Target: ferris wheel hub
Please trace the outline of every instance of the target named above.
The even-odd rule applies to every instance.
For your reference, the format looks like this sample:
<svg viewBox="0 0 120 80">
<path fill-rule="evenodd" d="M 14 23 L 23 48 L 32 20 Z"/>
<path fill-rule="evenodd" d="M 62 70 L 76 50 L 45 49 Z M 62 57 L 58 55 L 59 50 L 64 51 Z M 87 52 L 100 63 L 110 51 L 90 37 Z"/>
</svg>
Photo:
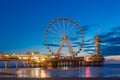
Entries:
<svg viewBox="0 0 120 80">
<path fill-rule="evenodd" d="M 67 40 L 68 38 L 68 36 L 64 35 L 62 38 L 62 40 Z"/>
</svg>

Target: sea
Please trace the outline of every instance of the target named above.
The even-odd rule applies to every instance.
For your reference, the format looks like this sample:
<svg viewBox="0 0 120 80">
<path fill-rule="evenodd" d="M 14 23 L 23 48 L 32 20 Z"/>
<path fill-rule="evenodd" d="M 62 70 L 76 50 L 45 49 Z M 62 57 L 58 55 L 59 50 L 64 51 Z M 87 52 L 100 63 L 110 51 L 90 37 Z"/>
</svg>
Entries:
<svg viewBox="0 0 120 80">
<path fill-rule="evenodd" d="M 0 70 L 0 77 L 11 77 L 26 78 L 51 78 L 60 77 L 64 78 L 71 77 L 84 77 L 88 78 L 93 77 L 101 77 L 116 78 L 120 78 L 120 64 L 104 64 L 104 66 L 100 67 L 92 67 L 94 66 L 90 67 L 92 66 L 76 67 L 74 68 L 70 67 L 66 67 L 50 68 L 52 67 L 44 68 L 21 68 L 23 67 L 19 68 L 15 68 L 15 67 L 4 69 L 6 68 L 1 67 Z"/>
</svg>

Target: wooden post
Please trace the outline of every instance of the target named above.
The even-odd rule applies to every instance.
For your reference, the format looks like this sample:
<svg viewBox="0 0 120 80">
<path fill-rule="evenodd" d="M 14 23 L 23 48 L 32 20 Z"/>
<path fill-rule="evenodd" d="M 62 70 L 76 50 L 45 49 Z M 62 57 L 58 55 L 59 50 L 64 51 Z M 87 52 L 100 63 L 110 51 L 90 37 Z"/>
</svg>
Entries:
<svg viewBox="0 0 120 80">
<path fill-rule="evenodd" d="M 30 64 L 28 63 L 27 65 L 29 69 L 30 65 Z"/>
<path fill-rule="evenodd" d="M 24 67 L 25 69 L 26 67 L 26 61 L 23 61 Z"/>
<path fill-rule="evenodd" d="M 6 70 L 7 68 L 7 63 L 8 62 L 4 61 L 4 66 Z"/>
<path fill-rule="evenodd" d="M 18 68 L 18 60 L 16 60 L 16 68 Z"/>
<path fill-rule="evenodd" d="M 34 65 L 32 62 L 32 67 L 33 69 Z"/>
<path fill-rule="evenodd" d="M 10 60 L 8 60 L 8 68 L 10 68 Z"/>
</svg>

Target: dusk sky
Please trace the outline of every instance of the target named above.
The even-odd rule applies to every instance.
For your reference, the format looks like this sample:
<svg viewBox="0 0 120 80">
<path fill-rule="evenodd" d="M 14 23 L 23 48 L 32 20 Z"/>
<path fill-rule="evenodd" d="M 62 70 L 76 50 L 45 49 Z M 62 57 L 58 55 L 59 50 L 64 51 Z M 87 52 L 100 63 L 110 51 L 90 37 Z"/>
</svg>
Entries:
<svg viewBox="0 0 120 80">
<path fill-rule="evenodd" d="M 44 34 L 48 24 L 53 20 L 57 18 L 66 17 L 76 21 L 81 27 L 84 33 L 85 39 L 84 45 L 82 50 L 79 55 L 84 55 L 93 54 L 94 52 L 94 45 L 93 40 L 96 35 L 96 31 L 100 31 L 99 32 L 98 36 L 102 39 L 101 46 L 101 51 L 100 51 L 102 55 L 119 55 L 120 53 L 120 0 L 0 0 L 0 50 L 4 53 L 26 53 L 26 51 L 38 51 L 41 53 L 49 53 L 44 44 Z M 50 47 L 56 49 L 57 51 L 58 46 L 52 46 L 56 44 L 54 43 L 49 43 L 53 45 L 49 45 Z M 76 37 L 72 37 L 71 42 L 72 40 L 77 41 Z M 70 36 L 74 36 L 71 34 L 67 35 Z M 73 50 L 75 50 L 74 48 L 73 46 Z M 75 31 L 74 28 L 73 31 Z M 51 40 L 53 40 L 52 37 Z M 61 42 L 60 39 L 59 42 Z"/>
</svg>

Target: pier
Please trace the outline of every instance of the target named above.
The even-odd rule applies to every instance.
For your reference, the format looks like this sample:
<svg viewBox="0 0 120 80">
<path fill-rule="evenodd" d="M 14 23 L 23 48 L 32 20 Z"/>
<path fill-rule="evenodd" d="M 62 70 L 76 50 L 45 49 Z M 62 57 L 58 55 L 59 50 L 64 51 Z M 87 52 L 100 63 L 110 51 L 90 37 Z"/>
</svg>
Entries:
<svg viewBox="0 0 120 80">
<path fill-rule="evenodd" d="M 101 40 L 97 35 L 95 39 L 94 38 L 95 46 L 95 52 L 96 50 L 95 54 L 91 55 L 93 56 L 85 57 L 74 56 L 63 56 L 57 53 L 58 54 L 41 54 L 38 52 L 28 52 L 25 54 L 2 54 L 1 52 L 0 57 L 0 61 L 4 61 L 4 68 L 10 68 L 10 63 L 11 61 L 15 61 L 16 67 L 16 68 L 20 68 L 17 66 L 19 65 L 19 61 L 23 61 L 22 62 L 24 66 L 24 68 L 26 68 L 33 67 L 31 68 L 38 67 L 55 67 L 53 68 L 60 67 L 73 67 L 88 66 L 103 66 L 104 58 L 101 54 L 100 56 L 99 49 L 100 51 L 99 44 L 99 43 Z M 61 47 L 60 45 L 60 49 L 58 49 L 60 52 Z"/>
<path fill-rule="evenodd" d="M 80 57 L 75 57 L 73 58 L 69 56 L 60 56 L 62 57 L 54 55 L 42 54 L 35 54 L 31 53 L 33 54 L 0 54 L 0 61 L 4 61 L 4 68 L 10 68 L 10 64 L 11 66 L 10 62 L 13 61 L 15 61 L 16 67 L 16 68 L 20 68 L 18 66 L 20 61 L 22 61 L 22 62 L 24 66 L 24 68 L 28 68 L 33 67 L 31 68 L 38 67 L 55 67 L 53 68 L 60 67 L 67 67 L 65 66 L 69 67 L 73 67 L 88 66 L 102 66 L 103 64 L 103 60 L 99 61 L 96 61 L 88 60 L 88 58 Z"/>
<path fill-rule="evenodd" d="M 14 54 L 16 53 L 10 54 L 4 54 L 0 53 L 0 61 L 4 61 L 4 67 L 6 68 L 10 68 L 10 63 L 11 61 L 15 61 L 16 67 L 17 68 L 19 68 L 19 63 L 21 60 L 22 64 L 23 62 L 24 68 L 35 67 L 59 67 L 66 66 L 71 67 L 88 66 L 102 66 L 104 61 L 104 57 L 101 55 L 100 54 L 100 46 L 99 48 L 101 40 L 98 36 L 98 32 L 97 34 L 95 38 L 94 37 L 95 47 L 95 54 L 92 55 L 88 57 L 84 57 L 78 56 L 78 55 L 82 49 L 84 42 L 84 37 L 82 29 L 77 22 L 69 18 L 64 18 L 64 17 L 62 18 L 56 18 L 55 20 L 51 21 L 51 22 L 46 29 L 44 36 L 44 41 L 46 46 L 48 50 L 51 54 L 41 54 L 38 52 L 26 52 L 26 54 Z M 61 39 L 60 38 L 60 43 L 59 45 L 55 45 L 58 47 L 56 51 L 56 52 L 51 50 L 51 49 L 48 43 L 49 43 L 47 39 L 48 39 L 49 36 L 51 40 L 53 40 L 57 39 L 52 37 L 57 37 L 53 35 L 55 34 L 59 34 L 55 32 L 54 29 L 52 30 L 53 27 L 55 27 L 56 30 L 59 26 L 53 26 L 55 24 L 59 22 L 59 23 L 63 22 L 66 22 L 68 24 L 70 23 L 74 25 L 74 28 L 78 27 L 77 28 L 79 33 L 81 37 L 80 36 L 81 40 L 81 45 L 78 46 L 78 51 L 74 51 L 73 46 L 70 42 L 70 35 L 68 35 L 63 32 L 61 32 L 62 36 L 60 35 L 59 35 Z M 62 52 L 61 53 L 63 46 L 67 48 L 68 48 L 69 56 L 65 56 L 61 54 Z M 49 35 L 51 31 L 54 33 L 54 34 L 50 36 L 51 35 Z M 63 27 L 65 24 L 62 23 Z M 59 31 L 61 29 L 58 29 L 58 33 Z M 62 31 L 66 28 L 64 26 L 64 29 Z M 67 27 L 70 28 L 70 26 Z M 71 31 L 70 29 L 69 33 Z"/>
</svg>

